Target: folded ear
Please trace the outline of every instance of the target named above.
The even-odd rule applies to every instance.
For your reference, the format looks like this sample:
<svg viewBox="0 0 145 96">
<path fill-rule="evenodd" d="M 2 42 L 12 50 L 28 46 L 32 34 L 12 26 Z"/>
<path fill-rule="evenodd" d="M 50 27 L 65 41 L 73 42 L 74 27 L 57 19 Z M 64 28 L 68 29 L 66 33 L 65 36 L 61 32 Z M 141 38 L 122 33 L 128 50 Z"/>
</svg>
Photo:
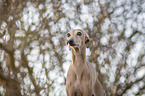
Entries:
<svg viewBox="0 0 145 96">
<path fill-rule="evenodd" d="M 85 36 L 85 44 L 88 49 L 90 42 L 90 40 L 89 35 L 86 33 Z"/>
</svg>

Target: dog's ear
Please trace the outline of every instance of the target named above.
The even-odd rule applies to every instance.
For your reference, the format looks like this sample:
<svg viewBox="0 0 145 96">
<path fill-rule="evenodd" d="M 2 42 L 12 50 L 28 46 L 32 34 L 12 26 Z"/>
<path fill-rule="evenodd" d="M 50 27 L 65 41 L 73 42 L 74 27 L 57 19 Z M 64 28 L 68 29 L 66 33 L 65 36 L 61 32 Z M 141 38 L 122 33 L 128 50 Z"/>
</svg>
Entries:
<svg viewBox="0 0 145 96">
<path fill-rule="evenodd" d="M 89 47 L 90 41 L 89 35 L 86 33 L 85 36 L 85 42 L 87 49 Z"/>
</svg>

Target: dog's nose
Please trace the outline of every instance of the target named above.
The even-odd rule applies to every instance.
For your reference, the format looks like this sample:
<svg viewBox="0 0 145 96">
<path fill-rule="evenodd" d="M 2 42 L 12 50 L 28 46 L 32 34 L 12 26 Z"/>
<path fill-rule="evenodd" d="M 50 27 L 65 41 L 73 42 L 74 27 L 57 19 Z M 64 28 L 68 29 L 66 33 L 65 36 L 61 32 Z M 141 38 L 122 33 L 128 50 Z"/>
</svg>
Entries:
<svg viewBox="0 0 145 96">
<path fill-rule="evenodd" d="M 74 43 L 74 40 L 72 39 L 71 39 L 67 42 L 71 45 L 75 44 Z"/>
</svg>

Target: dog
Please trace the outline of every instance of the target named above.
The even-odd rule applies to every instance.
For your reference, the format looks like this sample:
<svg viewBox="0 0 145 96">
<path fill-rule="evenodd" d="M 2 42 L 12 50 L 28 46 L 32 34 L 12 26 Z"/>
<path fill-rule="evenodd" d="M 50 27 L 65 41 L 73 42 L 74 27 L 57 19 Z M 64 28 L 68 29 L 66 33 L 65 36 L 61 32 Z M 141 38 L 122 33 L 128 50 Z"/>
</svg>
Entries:
<svg viewBox="0 0 145 96">
<path fill-rule="evenodd" d="M 88 47 L 90 42 L 90 40 L 89 35 L 80 29 L 75 29 L 77 30 L 73 30 L 67 33 L 67 38 L 66 42 L 72 52 L 72 61 L 69 68 L 67 75 L 66 82 L 66 90 L 67 96 L 104 96 L 104 93 L 103 88 L 100 82 L 97 77 L 97 74 L 95 70 L 92 65 L 88 62 L 86 60 L 86 47 Z"/>
</svg>

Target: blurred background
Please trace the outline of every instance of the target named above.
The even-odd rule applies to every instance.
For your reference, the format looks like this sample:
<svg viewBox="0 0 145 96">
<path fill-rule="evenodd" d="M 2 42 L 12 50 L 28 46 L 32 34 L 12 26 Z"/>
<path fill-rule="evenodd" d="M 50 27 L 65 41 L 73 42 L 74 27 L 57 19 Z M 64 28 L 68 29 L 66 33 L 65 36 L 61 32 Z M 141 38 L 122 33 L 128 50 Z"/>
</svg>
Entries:
<svg viewBox="0 0 145 96">
<path fill-rule="evenodd" d="M 87 50 L 87 59 L 93 64 L 96 69 L 98 73 L 98 77 L 104 88 L 106 96 L 145 96 L 145 0 L 0 0 L 0 96 L 66 96 L 65 90 L 65 86 L 66 74 L 69 66 L 71 62 L 71 53 L 68 49 L 66 42 L 66 33 L 73 29 L 79 28 L 83 30 L 88 33 L 91 39 L 91 43 L 89 48 Z"/>
</svg>

